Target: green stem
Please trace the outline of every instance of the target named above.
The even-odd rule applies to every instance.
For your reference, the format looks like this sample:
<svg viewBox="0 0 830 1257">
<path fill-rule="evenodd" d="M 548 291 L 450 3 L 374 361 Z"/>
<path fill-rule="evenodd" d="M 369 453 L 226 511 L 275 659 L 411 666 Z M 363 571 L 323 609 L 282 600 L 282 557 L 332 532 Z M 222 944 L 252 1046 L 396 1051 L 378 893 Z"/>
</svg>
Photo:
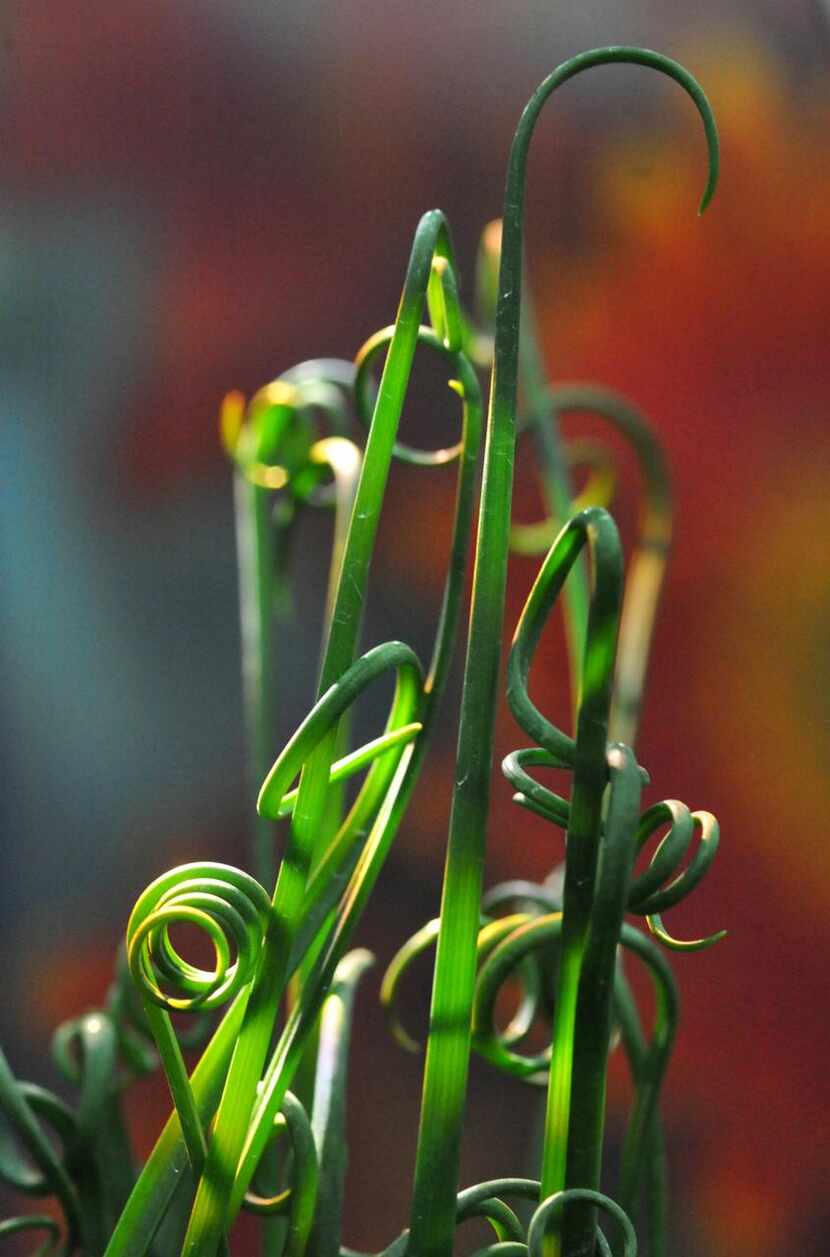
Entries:
<svg viewBox="0 0 830 1257">
<path fill-rule="evenodd" d="M 276 552 L 275 527 L 272 517 L 273 493 L 248 481 L 243 468 L 234 471 L 234 492 L 237 541 L 243 694 L 248 746 L 248 775 L 253 800 L 273 757 L 274 717 L 276 698 L 276 669 L 273 655 L 274 567 Z M 261 885 L 268 886 L 273 883 L 276 874 L 274 825 L 270 820 L 256 816 L 254 835 L 254 872 Z"/>
<path fill-rule="evenodd" d="M 717 134 L 709 105 L 697 83 L 680 65 L 651 51 L 613 46 L 582 54 L 561 65 L 542 83 L 524 110 L 511 148 L 505 198 L 494 351 L 484 475 L 454 789 L 442 903 L 415 1174 L 410 1250 L 420 1257 L 443 1257 L 451 1251 L 462 1117 L 467 1084 L 478 915 L 487 818 L 511 508 L 521 302 L 523 215 L 527 158 L 532 134 L 544 103 L 557 87 L 586 68 L 606 63 L 631 62 L 655 68 L 679 81 L 691 95 L 702 115 L 709 145 L 710 173 L 701 209 L 714 191 L 717 172 Z M 575 801 L 578 830 L 588 818 L 582 789 Z"/>
<path fill-rule="evenodd" d="M 623 916 L 635 853 L 642 776 L 630 749 L 618 743 L 608 753 L 611 784 L 587 939 L 582 959 L 572 1045 L 573 1065 L 569 1136 L 567 1140 L 567 1169 L 565 1186 L 599 1190 L 604 1132 L 606 1075 L 612 1024 L 612 997 L 617 948 L 623 925 Z M 588 1203 L 571 1206 L 566 1212 L 562 1234 L 568 1255 L 592 1257 L 596 1227 L 595 1209 Z M 567 905 L 568 890 L 566 877 L 565 901 Z"/>
</svg>

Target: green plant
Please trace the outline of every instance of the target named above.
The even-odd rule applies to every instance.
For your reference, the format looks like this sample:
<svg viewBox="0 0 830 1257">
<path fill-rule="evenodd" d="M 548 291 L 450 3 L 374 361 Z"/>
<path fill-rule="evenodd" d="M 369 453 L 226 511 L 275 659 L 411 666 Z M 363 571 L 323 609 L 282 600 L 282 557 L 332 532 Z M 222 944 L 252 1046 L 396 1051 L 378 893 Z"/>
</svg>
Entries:
<svg viewBox="0 0 830 1257">
<path fill-rule="evenodd" d="M 700 949 L 721 936 L 679 943 L 659 916 L 698 884 L 718 848 L 716 820 L 670 800 L 639 812 L 645 774 L 633 754 L 649 643 L 671 528 L 671 494 L 660 448 L 637 409 L 613 394 L 581 387 L 548 388 L 523 290 L 522 230 L 525 165 L 536 119 L 554 88 L 583 70 L 613 61 L 639 64 L 665 73 L 688 92 L 702 117 L 710 155 L 704 209 L 717 180 L 718 148 L 714 119 L 702 90 L 683 67 L 653 52 L 621 46 L 573 57 L 541 84 L 522 115 L 511 152 L 502 229 L 485 233 L 480 265 L 478 327 L 460 306 L 452 243 L 442 213 L 432 210 L 418 224 L 395 323 L 366 341 L 353 365 L 322 360 L 292 370 L 246 402 L 232 393 L 222 408 L 222 436 L 235 465 L 246 697 L 259 801 L 254 876 L 226 865 L 194 862 L 159 877 L 138 899 L 107 1005 L 59 1029 L 55 1041 L 56 1063 L 81 1089 L 76 1111 L 40 1088 L 18 1082 L 0 1056 L 0 1103 L 27 1157 L 5 1153 L 0 1168 L 13 1188 L 58 1199 L 66 1228 L 43 1215 L 3 1222 L 0 1234 L 46 1231 L 42 1252 L 207 1256 L 227 1249 L 229 1230 L 242 1207 L 263 1215 L 265 1252 L 338 1257 L 344 1179 L 344 1093 L 352 1001 L 371 957 L 348 948 L 412 796 L 442 696 L 458 627 L 472 529 L 483 413 L 477 368 L 493 364 L 453 798 L 440 914 L 401 949 L 384 978 L 382 994 L 399 1039 L 411 1045 L 396 1008 L 400 979 L 416 956 L 437 949 L 410 1226 L 385 1253 L 448 1257 L 459 1221 L 481 1215 L 493 1224 L 492 1257 L 636 1253 L 632 1218 L 643 1203 L 652 1254 L 666 1253 L 663 1155 L 657 1101 L 676 1027 L 675 984 L 659 946 Z M 458 469 L 451 551 L 431 660 L 426 670 L 409 645 L 391 641 L 359 654 L 361 622 L 380 511 L 393 456 L 425 467 L 455 461 Z M 562 891 L 518 881 L 481 895 L 507 569 L 510 540 L 524 552 L 547 551 L 515 634 L 507 665 L 507 703 L 531 745 L 508 756 L 503 766 L 518 803 L 568 832 Z M 297 513 L 320 503 L 334 506 L 334 538 L 317 702 L 273 764 L 273 608 L 285 594 L 286 544 Z M 458 1193 L 459 1146 L 471 1049 L 509 1073 L 545 1086 L 547 1102 L 539 1179 L 494 1180 Z M 591 469 L 584 506 L 573 508 L 568 459 L 558 438 L 558 414 L 584 408 L 608 418 L 632 445 L 644 473 L 645 505 L 625 598 L 621 542 L 606 507 L 615 477 L 607 454 L 587 446 L 571 454 Z M 416 451 L 395 441 L 417 348 L 440 355 L 461 405 L 461 438 L 452 450 Z M 574 737 L 552 725 L 530 696 L 527 680 L 540 634 L 561 591 L 565 602 L 575 717 Z M 176 1107 L 137 1179 L 119 1108 L 124 1084 L 161 1061 Z M 600 1190 L 607 1059 L 616 1032 L 630 1061 L 635 1097 L 614 1198 Z M 538 526 L 510 529 L 514 444 L 522 428 L 534 435 L 549 518 Z M 349 710 L 368 687 L 393 675 L 396 689 L 384 732 L 357 750 L 349 750 Z M 624 972 L 622 950 L 645 962 L 654 983 L 658 1016 L 646 1039 Z M 209 971 L 179 955 L 170 930 L 185 924 L 206 934 L 216 961 Z M 207 1043 L 189 1076 L 171 1014 L 197 1013 L 193 1040 Z M 514 974 L 522 979 L 522 1002 L 506 1028 L 495 1022 L 496 995 Z M 530 775 L 540 765 L 573 773 L 570 798 L 561 797 Z M 552 1046 L 538 1055 L 519 1050 L 537 1017 L 552 1022 Z M 368 433 L 363 454 L 346 435 L 350 398 Z M 636 855 L 668 825 L 645 871 L 634 876 Z M 278 869 L 273 822 L 290 816 Z M 526 1227 L 504 1197 L 536 1203 Z M 626 911 L 645 918 L 652 938 L 624 921 Z M 346 781 L 365 769 L 361 787 L 347 804 Z M 613 1240 L 597 1225 L 600 1210 L 614 1226 Z M 261 1170 L 272 1186 L 264 1195 L 253 1185 Z"/>
</svg>

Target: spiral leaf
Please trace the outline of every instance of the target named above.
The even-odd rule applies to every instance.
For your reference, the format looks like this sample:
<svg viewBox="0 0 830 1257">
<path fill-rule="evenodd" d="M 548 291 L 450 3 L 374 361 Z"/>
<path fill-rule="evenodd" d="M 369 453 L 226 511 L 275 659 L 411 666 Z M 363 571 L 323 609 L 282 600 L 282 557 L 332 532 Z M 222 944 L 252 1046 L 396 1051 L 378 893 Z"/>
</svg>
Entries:
<svg viewBox="0 0 830 1257">
<path fill-rule="evenodd" d="M 231 866 L 215 863 L 196 863 L 181 866 L 157 879 L 138 900 L 127 927 L 127 949 L 130 972 L 143 996 L 168 1011 L 207 1011 L 231 1000 L 243 986 L 252 980 L 270 908 L 268 895 L 253 877 Z M 206 934 L 215 948 L 216 966 L 212 972 L 193 966 L 179 955 L 170 938 L 170 926 L 183 923 L 195 926 Z M 182 994 L 170 995 L 162 985 L 170 984 Z"/>
</svg>

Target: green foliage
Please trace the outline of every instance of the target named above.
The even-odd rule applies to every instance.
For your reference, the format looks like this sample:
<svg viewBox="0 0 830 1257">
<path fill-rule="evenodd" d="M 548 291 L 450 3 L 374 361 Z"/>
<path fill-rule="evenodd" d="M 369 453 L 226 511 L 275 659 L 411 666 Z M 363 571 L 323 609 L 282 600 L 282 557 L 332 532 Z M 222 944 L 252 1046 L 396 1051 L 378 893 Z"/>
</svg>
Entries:
<svg viewBox="0 0 830 1257">
<path fill-rule="evenodd" d="M 477 1215 L 493 1225 L 492 1257 L 584 1257 L 637 1252 L 632 1217 L 642 1216 L 653 1257 L 665 1255 L 665 1180 L 658 1100 L 678 1020 L 675 984 L 659 946 L 700 949 L 721 936 L 681 943 L 668 933 L 659 916 L 696 887 L 717 851 L 715 818 L 670 799 L 640 813 L 646 777 L 634 749 L 652 627 L 671 533 L 671 492 L 664 461 L 648 423 L 628 401 L 592 387 L 547 385 L 523 288 L 522 224 L 526 159 L 537 117 L 554 89 L 580 71 L 614 61 L 660 70 L 685 88 L 701 115 L 710 153 L 703 209 L 714 191 L 719 157 L 714 119 L 702 90 L 683 68 L 655 52 L 608 47 L 573 58 L 542 83 L 522 115 L 511 152 L 502 228 L 486 230 L 479 264 L 478 326 L 461 307 L 449 227 L 440 211 L 425 213 L 416 231 L 395 324 L 369 338 L 352 364 L 319 359 L 288 372 L 246 403 L 233 393 L 223 407 L 222 436 L 235 466 L 245 687 L 254 777 L 260 787 L 254 875 L 217 863 L 188 864 L 160 877 L 140 896 L 127 927 L 126 945 L 106 1007 L 61 1028 L 55 1039 L 55 1061 L 80 1090 L 75 1112 L 41 1089 L 17 1081 L 0 1056 L 0 1102 L 20 1147 L 3 1149 L 0 1172 L 16 1190 L 55 1198 L 64 1222 L 38 1215 L 3 1223 L 0 1234 L 39 1233 L 41 1253 L 210 1257 L 223 1250 L 241 1208 L 263 1216 L 265 1252 L 293 1257 L 340 1257 L 345 1165 L 345 1098 L 350 1019 L 356 988 L 372 957 L 351 947 L 353 934 L 407 810 L 442 698 L 458 633 L 471 540 L 483 422 L 479 369 L 493 367 L 455 772 L 440 916 L 404 945 L 387 971 L 381 994 L 400 1042 L 418 1047 L 401 1022 L 398 988 L 411 963 L 435 948 L 434 978 L 409 1228 L 386 1249 L 386 1257 L 450 1257 L 458 1224 Z M 362 612 L 391 459 L 425 468 L 454 462 L 457 486 L 451 548 L 431 659 L 425 668 L 408 644 L 389 641 L 360 654 Z M 482 881 L 510 541 L 519 552 L 546 553 L 515 633 L 507 665 L 507 703 L 529 744 L 503 761 L 517 803 L 567 832 L 561 891 L 517 881 L 483 894 Z M 333 508 L 334 535 L 317 700 L 274 764 L 269 762 L 276 688 L 274 625 L 290 608 L 289 537 L 302 511 Z M 471 1051 L 502 1071 L 540 1087 L 547 1098 L 539 1179 L 502 1179 L 458 1191 L 459 1148 Z M 618 531 L 607 509 L 616 480 L 611 454 L 596 444 L 567 450 L 558 436 L 560 414 L 587 410 L 608 420 L 631 445 L 643 471 L 644 508 L 627 586 Z M 396 440 L 414 358 L 422 346 L 440 357 L 461 407 L 460 442 L 448 450 L 415 450 Z M 564 598 L 576 719 L 573 736 L 556 727 L 534 702 L 527 685 L 535 650 L 560 592 Z M 175 1107 L 144 1168 L 136 1175 L 120 1112 L 125 1085 L 161 1063 Z M 635 1086 L 618 1181 L 606 1195 L 601 1183 L 607 1060 L 619 1037 Z M 534 526 L 510 526 L 515 443 L 522 430 L 534 437 L 548 518 Z M 350 749 L 349 712 L 363 692 L 387 675 L 396 685 L 385 730 L 363 747 Z M 644 963 L 656 988 L 656 1022 L 646 1037 L 626 978 L 623 954 Z M 170 928 L 185 923 L 204 932 L 214 951 L 214 968 L 204 971 L 177 952 Z M 203 1054 L 189 1075 L 171 1014 L 194 1013 Z M 506 1028 L 495 1017 L 498 993 L 516 976 L 522 985 L 520 1005 Z M 572 774 L 567 798 L 534 779 L 538 766 Z M 550 1047 L 537 1053 L 522 1046 L 539 1018 L 550 1024 Z M 586 464 L 591 474 L 580 502 L 572 502 L 570 468 Z M 634 875 L 636 855 L 667 826 L 644 872 Z M 363 451 L 348 437 L 351 407 L 368 434 Z M 508 1200 L 534 1202 L 529 1226 L 522 1223 Z M 348 808 L 343 783 L 358 772 L 366 774 Z M 626 912 L 646 919 L 651 937 L 626 922 Z"/>
</svg>

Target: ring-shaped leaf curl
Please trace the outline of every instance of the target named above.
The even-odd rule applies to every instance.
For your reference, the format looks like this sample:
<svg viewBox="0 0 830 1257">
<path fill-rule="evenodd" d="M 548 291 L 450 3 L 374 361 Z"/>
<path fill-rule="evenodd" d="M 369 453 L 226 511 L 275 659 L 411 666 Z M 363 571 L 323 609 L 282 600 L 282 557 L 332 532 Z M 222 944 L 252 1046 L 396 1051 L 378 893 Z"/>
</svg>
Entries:
<svg viewBox="0 0 830 1257">
<path fill-rule="evenodd" d="M 485 1217 L 492 1225 L 500 1242 L 491 1247 L 507 1255 L 507 1245 L 524 1247 L 524 1228 L 515 1213 L 505 1203 L 502 1197 L 515 1197 L 530 1201 L 538 1200 L 539 1190 L 539 1180 L 516 1178 L 502 1178 L 476 1184 L 461 1191 L 457 1194 L 455 1222 L 456 1227 L 472 1217 Z"/>
<path fill-rule="evenodd" d="M 500 1178 L 473 1185 L 457 1193 L 454 1214 L 454 1224 L 458 1225 L 471 1216 L 479 1216 L 473 1212 L 482 1204 L 498 1202 L 503 1204 L 502 1197 L 514 1197 L 536 1203 L 539 1198 L 540 1184 L 538 1180 L 519 1178 Z M 410 1244 L 410 1231 L 406 1230 L 376 1256 L 379 1257 L 405 1257 Z M 344 1245 L 340 1245 L 340 1257 L 370 1257 Z M 505 1248 L 509 1243 L 511 1252 L 520 1248 L 524 1254 L 527 1246 L 514 1241 L 503 1241 Z M 501 1244 L 489 1247 L 501 1249 Z"/>
<path fill-rule="evenodd" d="M 338 760 L 332 766 L 329 779 L 330 784 L 336 784 L 351 777 L 368 765 L 380 755 L 397 746 L 403 747 L 415 739 L 422 730 L 423 725 L 417 721 L 396 728 L 382 734 Z M 294 788 L 283 797 L 278 809 L 280 817 L 290 815 L 297 800 L 298 789 Z"/>
<path fill-rule="evenodd" d="M 726 937 L 728 932 L 725 928 L 708 935 L 693 939 L 681 940 L 672 935 L 665 929 L 660 914 L 648 914 L 645 919 L 648 927 L 653 936 L 664 946 L 669 950 L 680 952 L 695 952 L 705 950 L 718 943 Z"/>
<path fill-rule="evenodd" d="M 703 950 L 722 940 L 727 935 L 727 930 L 719 930 L 708 936 L 690 940 L 680 940 L 671 935 L 663 925 L 660 913 L 678 903 L 694 890 L 706 874 L 714 859 L 719 845 L 719 828 L 717 820 L 711 813 L 702 810 L 691 813 L 675 801 L 667 801 L 649 810 L 640 821 L 644 842 L 659 822 L 659 809 L 685 809 L 681 828 L 681 836 L 675 837 L 678 821 L 674 820 L 671 828 L 658 847 L 650 865 L 631 887 L 628 909 L 645 917 L 649 930 L 667 949 L 690 952 Z M 672 880 L 665 884 L 681 863 L 695 832 L 700 832 L 699 844 L 687 867 Z"/>
<path fill-rule="evenodd" d="M 597 626 L 592 641 L 588 641 L 583 671 L 583 693 L 593 693 L 604 674 L 608 675 L 613 664 L 617 617 L 622 591 L 622 557 L 618 532 L 610 515 L 600 508 L 589 508 L 572 517 L 564 527 L 548 553 L 530 592 L 515 632 L 507 666 L 507 698 L 512 714 L 522 729 L 561 766 L 573 767 L 576 753 L 576 742 L 542 715 L 530 697 L 528 686 L 530 668 L 540 636 L 569 572 L 585 545 L 589 546 L 594 568 L 593 620 Z"/>
<path fill-rule="evenodd" d="M 259 814 L 274 820 L 280 816 L 283 801 L 307 760 L 323 739 L 370 684 L 391 670 L 396 672 L 396 686 L 385 732 L 389 734 L 418 722 L 412 719 L 420 712 L 423 677 L 420 662 L 409 646 L 399 642 L 389 642 L 374 648 L 359 658 L 323 695 L 289 741 L 269 772 L 261 788 L 257 804 Z M 404 749 L 404 744 L 390 747 L 381 745 L 350 813 L 356 828 L 356 818 L 368 810 L 367 804 L 378 805 Z"/>
<path fill-rule="evenodd" d="M 266 890 L 246 872 L 227 865 L 211 862 L 181 866 L 155 880 L 140 897 L 128 922 L 126 939 L 127 959 L 131 975 L 140 992 L 180 1122 L 181 1132 L 192 1168 L 201 1174 L 207 1153 L 206 1128 L 169 1014 L 173 1012 L 209 1011 L 239 997 L 246 1002 L 261 961 L 262 945 L 272 909 Z M 193 966 L 178 953 L 170 938 L 170 927 L 182 923 L 193 925 L 211 941 L 216 965 L 212 971 Z M 171 994 L 165 987 L 170 986 L 180 994 Z"/>
<path fill-rule="evenodd" d="M 436 945 L 441 921 L 435 918 L 426 923 L 400 947 L 389 964 L 383 976 L 380 992 L 380 1002 L 386 1014 L 388 1028 L 394 1038 L 405 1050 L 414 1054 L 422 1051 L 422 1044 L 411 1035 L 403 1024 L 399 1007 L 399 993 L 402 980 L 415 960 Z"/>
<path fill-rule="evenodd" d="M 356 356 L 355 394 L 357 416 L 365 426 L 371 418 L 373 393 L 377 391 L 370 369 L 378 355 L 391 344 L 396 328 L 394 324 L 375 332 L 361 347 Z M 473 364 L 459 349 L 452 349 L 447 340 L 431 327 L 422 325 L 418 328 L 417 343 L 449 359 L 455 378 L 450 380 L 450 386 L 465 399 L 471 399 L 477 407 L 481 407 L 480 388 Z M 451 446 L 430 450 L 418 449 L 396 440 L 392 448 L 393 457 L 414 466 L 427 467 L 445 466 L 457 460 L 464 450 L 464 437 Z"/>
<path fill-rule="evenodd" d="M 182 865 L 156 879 L 141 895 L 129 919 L 126 936 L 128 963 L 133 979 L 145 998 L 168 1011 L 206 1011 L 229 1001 L 245 985 L 252 980 L 270 909 L 270 901 L 264 888 L 246 872 L 222 863 L 207 862 Z M 169 937 L 169 927 L 176 922 L 192 923 L 209 937 L 216 955 L 215 971 L 207 971 L 192 965 L 178 954 Z M 174 983 L 183 994 L 174 997 L 162 990 L 161 982 Z M 237 957 L 231 962 L 231 942 Z"/>
<path fill-rule="evenodd" d="M 694 834 L 694 823 L 691 812 L 687 806 L 678 800 L 668 799 L 652 805 L 640 818 L 636 840 L 637 852 L 641 852 L 655 832 L 664 824 L 669 823 L 669 829 L 658 845 L 646 869 L 632 880 L 628 890 L 627 910 L 637 912 L 641 903 L 647 901 L 676 871 L 691 844 Z"/>
<path fill-rule="evenodd" d="M 473 1028 L 473 1044 L 476 1051 L 497 1067 L 515 1076 L 528 1080 L 546 1068 L 550 1061 L 550 1048 L 530 1056 L 513 1051 L 495 1027 L 495 1007 L 500 990 L 518 965 L 530 955 L 558 941 L 561 935 L 562 913 L 556 912 L 540 916 L 526 916 L 499 940 L 480 969 L 477 978 Z M 677 993 L 670 970 L 648 938 L 625 923 L 620 936 L 621 944 L 636 953 L 650 969 L 657 993 L 659 1013 L 657 1036 L 648 1050 L 659 1060 L 659 1074 L 662 1078 L 674 1038 L 677 1019 Z"/>
<path fill-rule="evenodd" d="M 636 910 L 642 915 L 662 911 L 677 904 L 697 886 L 706 874 L 717 853 L 720 837 L 719 825 L 715 817 L 709 812 L 701 810 L 691 813 L 695 828 L 700 834 L 698 847 L 687 868 L 676 878 L 667 885 L 644 898 L 638 898 Z"/>
<path fill-rule="evenodd" d="M 403 1023 L 400 1011 L 400 989 L 406 974 L 417 959 L 436 945 L 440 927 L 440 918 L 433 918 L 405 942 L 391 960 L 383 976 L 380 993 L 380 1002 L 386 1013 L 388 1026 L 393 1037 L 406 1050 L 414 1054 L 421 1051 L 423 1045 L 410 1034 Z M 483 922 L 478 939 L 478 962 L 482 963 L 502 939 L 527 918 L 523 915 Z M 501 1037 L 506 1041 L 520 1040 L 528 1030 L 535 1014 L 537 1003 L 534 992 L 524 992 L 520 1007 Z"/>
<path fill-rule="evenodd" d="M 490 1223 L 498 1241 L 510 1241 L 524 1244 L 524 1228 L 513 1210 L 503 1201 L 497 1197 L 491 1197 L 485 1200 L 478 1201 L 464 1210 L 459 1210 L 456 1220 L 457 1224 L 473 1218 L 482 1218 Z"/>
<path fill-rule="evenodd" d="M 498 1068 L 516 1077 L 529 1080 L 547 1070 L 551 1057 L 550 1047 L 532 1055 L 521 1054 L 507 1044 L 495 1026 L 495 1011 L 497 998 L 505 982 L 521 962 L 534 952 L 559 941 L 562 927 L 562 913 L 558 912 L 541 916 L 517 915 L 511 922 L 512 928 L 492 951 L 478 972 L 473 1013 L 473 1049 Z"/>
<path fill-rule="evenodd" d="M 250 1189 L 246 1194 L 242 1208 L 262 1216 L 274 1216 L 288 1213 L 289 1220 L 284 1257 L 303 1257 L 313 1223 L 319 1184 L 319 1168 L 316 1147 L 309 1119 L 302 1103 L 291 1091 L 287 1091 L 283 1099 L 280 1112 L 275 1122 L 284 1121 L 288 1132 L 293 1152 L 292 1186 L 271 1197 L 262 1197 Z"/>
<path fill-rule="evenodd" d="M 315 427 L 311 417 L 316 411 L 324 416 L 332 433 L 343 438 L 349 429 L 349 402 L 354 380 L 354 365 L 347 360 L 315 359 L 297 365 L 262 387 L 246 403 L 242 393 L 233 390 L 224 398 L 220 412 L 220 433 L 225 450 L 244 479 L 261 488 L 277 490 L 290 486 L 306 464 L 308 450 L 315 440 Z M 324 497 L 319 504 L 327 504 Z"/>
<path fill-rule="evenodd" d="M 506 1026 L 499 1031 L 499 1038 L 503 1045 L 509 1048 L 520 1044 L 529 1033 L 542 1009 L 547 1005 L 551 976 L 539 956 L 528 957 L 517 966 L 520 983 L 520 996 L 519 1001 Z M 526 908 L 485 923 L 479 933 L 477 947 L 477 967 L 481 967 L 492 952 L 515 928 L 527 919 Z"/>
<path fill-rule="evenodd" d="M 372 418 L 373 427 L 380 403 L 390 406 L 396 415 L 400 416 L 414 356 L 415 346 L 421 335 L 420 321 L 425 299 L 432 324 L 428 329 L 442 348 L 458 362 L 460 382 L 469 396 L 479 391 L 474 369 L 462 348 L 464 321 L 458 299 L 455 259 L 447 222 L 440 210 L 432 210 L 423 215 L 417 227 L 395 325 L 388 339 L 389 346 Z M 355 393 L 358 418 L 365 424 L 369 421 L 370 379 L 366 355 L 375 353 L 380 347 L 377 338 L 385 336 L 388 329 L 367 341 L 358 355 Z M 418 450 L 395 440 L 391 453 L 403 461 L 422 466 L 441 465 L 459 456 L 460 448 L 432 451 Z M 470 376 L 469 381 L 461 377 L 461 371 Z"/>
<path fill-rule="evenodd" d="M 628 1215 L 617 1202 L 600 1192 L 584 1188 L 572 1188 L 555 1193 L 540 1204 L 534 1213 L 529 1224 L 527 1241 L 528 1257 L 542 1257 L 544 1240 L 551 1222 L 559 1215 L 567 1204 L 579 1201 L 592 1203 L 610 1214 L 621 1228 L 624 1244 L 622 1257 L 637 1257 L 637 1240 L 633 1225 Z M 601 1254 L 610 1256 L 611 1249 L 602 1231 L 597 1227 L 597 1240 Z"/>
<path fill-rule="evenodd" d="M 541 747 L 519 749 L 510 753 L 502 760 L 502 772 L 516 790 L 512 801 L 562 828 L 567 828 L 570 817 L 570 806 L 567 800 L 535 780 L 526 770 L 526 766 L 540 766 L 564 769 L 572 769 L 571 763 Z"/>
</svg>

